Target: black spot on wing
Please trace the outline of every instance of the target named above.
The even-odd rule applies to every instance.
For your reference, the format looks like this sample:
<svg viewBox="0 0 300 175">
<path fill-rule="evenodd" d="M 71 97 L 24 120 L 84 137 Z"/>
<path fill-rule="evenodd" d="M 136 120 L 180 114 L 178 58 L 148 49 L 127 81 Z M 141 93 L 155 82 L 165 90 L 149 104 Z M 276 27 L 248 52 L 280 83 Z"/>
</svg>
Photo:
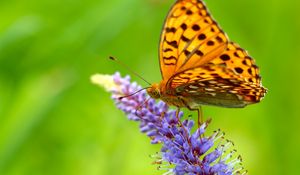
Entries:
<svg viewBox="0 0 300 175">
<path fill-rule="evenodd" d="M 182 34 L 181 39 L 185 42 L 189 42 L 191 40 L 189 39 L 183 35 Z"/>
<path fill-rule="evenodd" d="M 182 23 L 180 27 L 184 30 L 188 29 L 187 28 L 187 26 L 184 22 L 183 25 Z"/>
<path fill-rule="evenodd" d="M 192 27 L 193 30 L 195 31 L 199 31 L 200 30 L 200 26 L 196 24 L 195 23 Z"/>
<path fill-rule="evenodd" d="M 189 50 L 184 50 L 184 54 L 187 56 L 192 52 L 187 51 Z"/>
<path fill-rule="evenodd" d="M 207 42 L 208 47 L 209 46 L 213 46 L 214 44 L 214 42 L 210 40 L 210 41 Z"/>
<path fill-rule="evenodd" d="M 240 74 L 243 73 L 243 69 L 239 67 L 236 67 L 234 68 L 236 72 Z"/>
<path fill-rule="evenodd" d="M 173 60 L 171 59 L 176 60 L 177 60 L 176 57 L 172 56 L 168 57 L 163 57 L 163 59 L 168 60 Z"/>
<path fill-rule="evenodd" d="M 199 40 L 203 40 L 206 39 L 206 35 L 204 34 L 200 34 L 198 37 Z"/>
<path fill-rule="evenodd" d="M 192 15 L 194 13 L 190 10 L 187 10 L 186 13 L 188 15 Z"/>
<path fill-rule="evenodd" d="M 230 58 L 229 55 L 225 54 L 221 55 L 220 57 L 223 61 L 227 61 L 231 59 Z"/>
<path fill-rule="evenodd" d="M 170 48 L 167 48 L 163 50 L 165 52 L 174 51 Z"/>
<path fill-rule="evenodd" d="M 175 33 L 176 32 L 176 28 L 175 27 L 171 27 L 171 28 L 168 27 L 165 29 L 167 33 Z"/>
<path fill-rule="evenodd" d="M 166 41 L 167 43 L 168 44 L 173 47 L 176 48 L 178 48 L 178 45 L 176 41 Z"/>
<path fill-rule="evenodd" d="M 195 52 L 198 56 L 203 56 L 204 55 L 202 51 L 198 50 Z"/>
</svg>

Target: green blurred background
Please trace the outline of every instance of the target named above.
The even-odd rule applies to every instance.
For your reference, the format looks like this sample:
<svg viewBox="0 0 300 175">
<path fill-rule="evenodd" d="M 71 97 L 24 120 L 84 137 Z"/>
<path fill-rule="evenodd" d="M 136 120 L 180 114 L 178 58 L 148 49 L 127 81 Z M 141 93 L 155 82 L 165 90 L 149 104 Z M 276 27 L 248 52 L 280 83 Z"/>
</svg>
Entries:
<svg viewBox="0 0 300 175">
<path fill-rule="evenodd" d="M 160 75 L 157 54 L 160 31 L 166 14 L 174 0 L 72 0 L 9 0 L 0 0 L 0 175 L 76 175 L 137 174 L 162 174 L 164 171 L 156 171 L 156 165 L 151 165 L 153 159 L 148 156 L 159 150 L 160 146 L 149 144 L 149 139 L 139 132 L 138 124 L 127 120 L 124 114 L 116 109 L 108 93 L 90 83 L 89 76 L 97 72 L 111 74 L 118 70 L 124 75 L 130 73 L 115 63 L 108 60 L 107 56 L 112 55 L 120 59 L 150 82 L 160 82 Z M 258 175 L 275 174 L 300 174 L 299 133 L 300 65 L 300 27 L 299 12 L 300 0 L 270 0 L 266 1 L 256 0 L 206 0 L 206 4 L 216 19 L 231 39 L 247 49 L 260 67 L 264 86 L 270 90 L 261 103 L 242 109 L 228 109 L 212 107 L 203 107 L 205 116 L 214 118 L 209 131 L 220 128 L 226 132 L 226 138 L 233 140 L 238 153 L 242 155 L 245 168 L 252 174 Z M 146 84 L 134 76 L 133 79 L 145 86 Z"/>
</svg>

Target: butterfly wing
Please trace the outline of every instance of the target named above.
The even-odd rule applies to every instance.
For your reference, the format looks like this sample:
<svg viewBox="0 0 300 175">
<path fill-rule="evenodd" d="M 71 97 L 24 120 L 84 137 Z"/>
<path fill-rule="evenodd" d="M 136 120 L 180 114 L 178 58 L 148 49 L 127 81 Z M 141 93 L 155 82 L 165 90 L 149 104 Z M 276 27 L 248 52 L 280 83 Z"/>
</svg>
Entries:
<svg viewBox="0 0 300 175">
<path fill-rule="evenodd" d="M 176 74 L 170 78 L 166 86 L 170 93 L 184 97 L 188 101 L 201 104 L 207 104 L 228 107 L 242 107 L 246 105 L 259 102 L 264 96 L 267 90 L 261 86 L 261 78 L 259 75 L 259 70 L 254 61 L 248 54 L 246 51 L 233 42 L 229 42 L 227 47 L 219 56 L 207 63 L 201 66 L 191 68 Z"/>
<path fill-rule="evenodd" d="M 160 67 L 163 80 L 167 80 L 176 73 L 177 73 L 190 68 L 191 66 L 196 67 L 204 64 L 221 54 L 227 46 L 228 39 L 224 33 L 213 19 L 207 10 L 203 2 L 199 0 L 178 0 L 172 7 L 169 12 L 161 35 L 160 46 Z"/>
<path fill-rule="evenodd" d="M 253 59 L 247 54 L 247 52 L 234 43 L 229 40 L 222 30 L 212 18 L 201 0 L 178 0 L 171 9 L 166 19 L 164 28 L 161 36 L 160 49 L 160 67 L 163 78 L 162 87 L 162 91 L 168 95 L 179 96 L 184 100 L 186 105 L 192 106 L 201 104 L 205 104 L 229 107 L 242 107 L 248 104 L 255 103 L 261 100 L 266 91 L 261 85 L 261 79 L 259 75 L 258 68 L 255 64 Z"/>
</svg>

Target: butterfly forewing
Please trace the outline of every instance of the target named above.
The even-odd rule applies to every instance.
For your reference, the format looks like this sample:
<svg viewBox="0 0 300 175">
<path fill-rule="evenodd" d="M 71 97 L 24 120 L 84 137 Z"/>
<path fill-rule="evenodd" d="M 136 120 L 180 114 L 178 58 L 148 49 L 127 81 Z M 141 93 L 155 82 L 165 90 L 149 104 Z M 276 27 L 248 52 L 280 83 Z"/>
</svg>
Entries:
<svg viewBox="0 0 300 175">
<path fill-rule="evenodd" d="M 168 79 L 174 74 L 189 68 L 192 65 L 196 67 L 201 65 L 209 61 L 217 56 L 226 48 L 227 38 L 223 31 L 218 26 L 216 22 L 212 19 L 203 2 L 195 0 L 178 0 L 171 9 L 166 19 L 163 31 L 161 35 L 160 50 L 160 66 L 163 79 Z"/>
</svg>

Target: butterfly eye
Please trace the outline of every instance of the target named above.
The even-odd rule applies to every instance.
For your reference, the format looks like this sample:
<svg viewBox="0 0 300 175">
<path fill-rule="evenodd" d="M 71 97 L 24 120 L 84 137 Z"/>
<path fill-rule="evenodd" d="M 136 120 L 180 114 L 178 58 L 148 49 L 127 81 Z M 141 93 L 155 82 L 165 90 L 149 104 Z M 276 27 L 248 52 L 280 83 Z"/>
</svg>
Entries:
<svg viewBox="0 0 300 175">
<path fill-rule="evenodd" d="M 160 92 L 158 88 L 156 87 L 152 87 L 148 89 L 147 90 L 147 94 L 148 92 L 149 96 L 155 99 L 156 99 L 160 98 L 161 94 L 160 96 Z"/>
<path fill-rule="evenodd" d="M 156 89 L 153 91 L 153 95 L 155 99 L 161 98 L 160 97 L 160 93 L 158 89 Z"/>
</svg>

